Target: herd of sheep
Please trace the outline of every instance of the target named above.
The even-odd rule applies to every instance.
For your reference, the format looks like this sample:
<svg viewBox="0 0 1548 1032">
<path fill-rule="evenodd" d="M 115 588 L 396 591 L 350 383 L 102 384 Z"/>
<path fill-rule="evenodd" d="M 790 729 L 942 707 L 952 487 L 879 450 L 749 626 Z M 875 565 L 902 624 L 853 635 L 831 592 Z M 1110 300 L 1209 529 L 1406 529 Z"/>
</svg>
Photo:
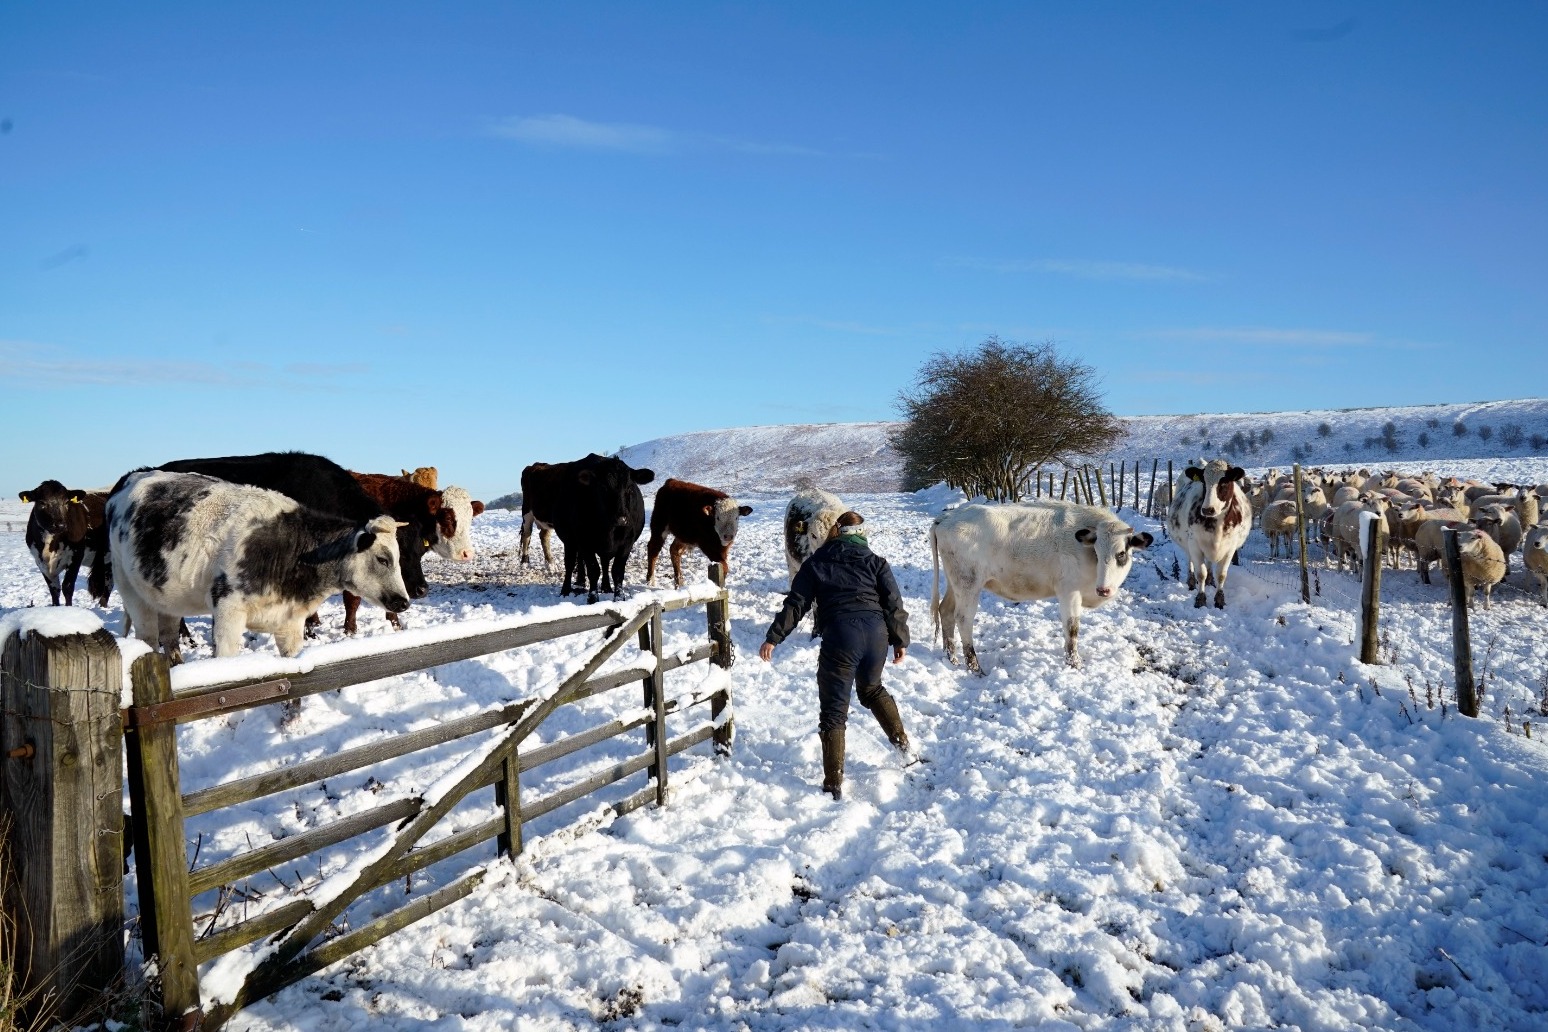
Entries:
<svg viewBox="0 0 1548 1032">
<path fill-rule="evenodd" d="M 1301 501 L 1310 537 L 1315 537 L 1339 568 L 1361 569 L 1363 550 L 1359 539 L 1363 513 L 1370 511 L 1386 522 L 1387 540 L 1384 558 L 1396 570 L 1411 556 L 1424 583 L 1430 583 L 1429 566 L 1437 561 L 1445 571 L 1443 531 L 1455 528 L 1467 593 L 1481 590 L 1488 609 L 1491 589 L 1508 575 L 1512 556 L 1520 549 L 1524 566 L 1536 580 L 1544 605 L 1548 607 L 1548 523 L 1540 522 L 1548 499 L 1548 484 L 1520 485 L 1442 478 L 1430 472 L 1412 476 L 1394 471 L 1334 473 L 1312 470 L 1303 472 Z M 1291 555 L 1291 543 L 1299 536 L 1294 477 L 1272 470 L 1253 485 L 1252 505 L 1270 542 L 1271 555 Z"/>
</svg>

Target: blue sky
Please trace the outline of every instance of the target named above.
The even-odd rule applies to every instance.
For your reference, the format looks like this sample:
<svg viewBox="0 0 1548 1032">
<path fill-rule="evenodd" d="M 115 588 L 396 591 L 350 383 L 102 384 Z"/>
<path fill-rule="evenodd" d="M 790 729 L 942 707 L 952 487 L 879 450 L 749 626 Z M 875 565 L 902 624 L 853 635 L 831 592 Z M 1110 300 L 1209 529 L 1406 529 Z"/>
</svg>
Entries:
<svg viewBox="0 0 1548 1032">
<path fill-rule="evenodd" d="M 1548 356 L 1548 6 L 1540 3 L 1210 4 L 290 4 L 12 4 L 0 11 L 0 398 L 9 432 L 0 467 L 9 494 L 51 475 L 83 487 L 168 458 L 304 447 L 366 471 L 431 464 L 483 497 L 515 489 L 521 467 L 680 432 L 737 425 L 894 419 L 896 396 L 931 352 L 968 348 L 987 335 L 1056 343 L 1101 372 L 1110 408 L 1120 414 L 1388 405 L 1542 395 Z"/>
</svg>

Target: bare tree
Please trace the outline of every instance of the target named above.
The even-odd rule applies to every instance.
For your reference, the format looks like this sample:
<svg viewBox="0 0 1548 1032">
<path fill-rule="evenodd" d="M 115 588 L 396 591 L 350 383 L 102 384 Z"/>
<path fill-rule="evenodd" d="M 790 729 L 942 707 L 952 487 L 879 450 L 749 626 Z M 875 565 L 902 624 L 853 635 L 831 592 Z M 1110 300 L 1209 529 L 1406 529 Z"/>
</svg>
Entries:
<svg viewBox="0 0 1548 1032">
<path fill-rule="evenodd" d="M 1123 425 L 1102 406 L 1095 371 L 1079 361 L 1060 356 L 1052 342 L 1029 346 L 992 337 L 964 354 L 935 353 L 921 368 L 912 387 L 898 397 L 907 421 L 891 440 L 905 461 L 905 482 L 912 490 L 941 480 L 968 493 L 1000 501 L 1021 499 L 1042 466 L 1052 463 L 1071 465 L 1081 456 L 1096 456 L 1111 447 L 1123 434 Z"/>
</svg>

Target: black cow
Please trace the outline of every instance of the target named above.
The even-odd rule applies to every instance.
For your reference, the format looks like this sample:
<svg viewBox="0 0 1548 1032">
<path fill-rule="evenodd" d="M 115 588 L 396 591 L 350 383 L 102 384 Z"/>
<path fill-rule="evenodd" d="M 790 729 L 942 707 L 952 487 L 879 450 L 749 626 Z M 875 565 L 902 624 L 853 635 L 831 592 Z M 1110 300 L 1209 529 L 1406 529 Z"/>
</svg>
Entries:
<svg viewBox="0 0 1548 1032">
<path fill-rule="evenodd" d="M 46 480 L 33 490 L 20 492 L 20 501 L 33 503 L 25 533 L 25 541 L 47 585 L 53 606 L 59 606 L 62 592 L 65 606 L 72 605 L 76 581 L 83 562 L 91 569 L 97 555 L 106 553 L 106 536 L 104 510 L 107 493 L 67 488 L 57 480 Z M 88 582 L 88 587 L 98 604 L 106 607 L 111 589 L 110 577 Z"/>
<path fill-rule="evenodd" d="M 598 602 L 599 589 L 621 596 L 626 560 L 645 527 L 645 509 L 639 485 L 650 482 L 655 475 L 648 469 L 633 469 L 618 458 L 592 454 L 583 459 L 559 464 L 533 464 L 541 470 L 540 476 L 528 476 L 531 466 L 523 475 L 523 509 L 540 525 L 552 526 L 565 548 L 565 576 L 560 595 L 580 593 L 580 579 L 586 580 L 588 603 Z"/>
<path fill-rule="evenodd" d="M 291 451 L 242 456 L 177 460 L 156 467 L 164 471 L 200 473 L 230 482 L 275 490 L 311 509 L 362 524 L 386 514 L 381 504 L 371 497 L 350 472 L 325 457 L 302 452 Z M 411 524 L 397 528 L 400 567 L 409 598 L 421 599 L 429 592 L 422 566 L 422 557 L 435 540 L 434 529 Z M 343 629 L 351 635 L 357 630 L 353 613 L 348 613 Z"/>
</svg>

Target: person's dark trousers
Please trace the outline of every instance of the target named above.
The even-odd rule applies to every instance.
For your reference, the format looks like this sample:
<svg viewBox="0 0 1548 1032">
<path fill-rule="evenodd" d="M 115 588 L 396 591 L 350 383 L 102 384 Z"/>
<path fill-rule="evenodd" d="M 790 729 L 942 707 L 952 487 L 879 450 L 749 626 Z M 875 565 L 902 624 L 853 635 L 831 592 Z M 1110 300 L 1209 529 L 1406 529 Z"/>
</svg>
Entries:
<svg viewBox="0 0 1548 1032">
<path fill-rule="evenodd" d="M 836 617 L 823 628 L 817 675 L 820 708 L 819 731 L 826 732 L 846 728 L 852 690 L 858 686 L 861 703 L 869 709 L 884 690 L 881 686 L 881 677 L 888 653 L 886 626 L 880 614 L 857 613 Z"/>
</svg>

